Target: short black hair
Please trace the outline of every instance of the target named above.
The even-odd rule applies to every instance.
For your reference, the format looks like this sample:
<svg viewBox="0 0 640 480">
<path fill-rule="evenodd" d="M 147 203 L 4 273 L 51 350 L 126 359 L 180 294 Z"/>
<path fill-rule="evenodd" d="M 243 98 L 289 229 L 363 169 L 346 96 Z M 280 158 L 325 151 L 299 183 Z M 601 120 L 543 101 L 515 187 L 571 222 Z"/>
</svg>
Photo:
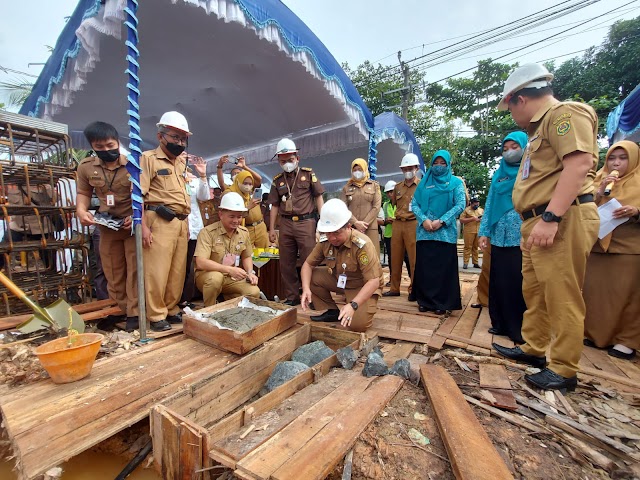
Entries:
<svg viewBox="0 0 640 480">
<path fill-rule="evenodd" d="M 95 121 L 88 125 L 84 130 L 84 134 L 88 142 L 91 144 L 96 141 L 113 139 L 119 141 L 119 135 L 115 127 L 108 123 L 100 121 Z"/>
<path fill-rule="evenodd" d="M 550 95 L 553 95 L 553 91 L 550 85 L 542 88 L 524 88 L 514 92 L 509 100 L 508 104 L 516 104 L 519 96 L 530 98 L 539 98 Z"/>
</svg>

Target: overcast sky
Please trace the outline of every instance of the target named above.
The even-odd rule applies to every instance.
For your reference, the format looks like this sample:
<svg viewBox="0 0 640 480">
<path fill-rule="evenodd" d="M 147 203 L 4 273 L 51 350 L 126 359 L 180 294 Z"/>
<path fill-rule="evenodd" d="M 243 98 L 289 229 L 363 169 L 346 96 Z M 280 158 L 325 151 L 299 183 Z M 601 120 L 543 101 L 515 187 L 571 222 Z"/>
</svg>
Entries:
<svg viewBox="0 0 640 480">
<path fill-rule="evenodd" d="M 559 0 L 539 0 L 535 2 L 516 2 L 509 0 L 449 0 L 445 3 L 420 0 L 398 0 L 391 2 L 384 0 L 284 0 L 285 4 L 307 24 L 340 63 L 347 62 L 353 67 L 367 60 L 390 65 L 397 65 L 397 50 L 403 50 L 402 58 L 408 60 L 459 40 L 461 36 L 511 23 L 518 19 L 552 6 L 567 3 Z M 640 15 L 640 0 L 602 0 L 594 4 L 537 28 L 522 36 L 499 42 L 476 51 L 460 55 L 440 65 L 429 67 L 426 71 L 428 81 L 436 81 L 475 65 L 478 60 L 489 57 L 495 58 L 518 48 L 538 41 L 572 27 L 577 27 L 566 33 L 500 60 L 504 62 L 543 61 L 557 56 L 557 64 L 580 53 L 569 54 L 601 43 L 611 24 L 618 20 L 633 18 Z M 65 23 L 65 17 L 71 15 L 78 0 L 21 0 L 17 2 L 4 0 L 0 33 L 0 67 L 37 75 L 43 66 L 27 64 L 45 62 L 49 55 L 47 45 L 53 46 Z M 0 70 L 0 81 L 15 80 L 20 75 Z M 590 19 L 585 25 L 577 26 L 580 22 Z M 5 96 L 0 91 L 0 103 Z"/>
</svg>

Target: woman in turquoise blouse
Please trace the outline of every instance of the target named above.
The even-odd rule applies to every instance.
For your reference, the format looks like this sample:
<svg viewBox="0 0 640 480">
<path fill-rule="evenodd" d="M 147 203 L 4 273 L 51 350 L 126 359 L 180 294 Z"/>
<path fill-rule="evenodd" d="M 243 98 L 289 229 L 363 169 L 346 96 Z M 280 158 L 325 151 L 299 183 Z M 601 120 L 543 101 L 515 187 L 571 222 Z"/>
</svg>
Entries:
<svg viewBox="0 0 640 480">
<path fill-rule="evenodd" d="M 431 311 L 441 315 L 448 310 L 462 309 L 458 271 L 456 218 L 464 211 L 466 203 L 465 187 L 461 179 L 452 174 L 450 153 L 445 150 L 439 150 L 432 157 L 431 166 L 415 191 L 411 206 L 418 221 L 416 236 L 416 265 L 413 285 L 420 312 Z"/>
<path fill-rule="evenodd" d="M 506 136 L 502 144 L 503 153 L 498 170 L 494 173 L 479 231 L 479 244 L 484 250 L 490 241 L 491 247 L 491 260 L 489 288 L 489 310 L 492 326 L 489 333 L 507 336 L 516 343 L 524 343 L 521 334 L 522 318 L 526 308 L 522 293 L 522 256 L 520 248 L 520 229 L 522 221 L 519 215 L 514 209 L 512 201 L 512 193 L 524 150 L 528 141 L 526 132 L 516 131 Z"/>
</svg>

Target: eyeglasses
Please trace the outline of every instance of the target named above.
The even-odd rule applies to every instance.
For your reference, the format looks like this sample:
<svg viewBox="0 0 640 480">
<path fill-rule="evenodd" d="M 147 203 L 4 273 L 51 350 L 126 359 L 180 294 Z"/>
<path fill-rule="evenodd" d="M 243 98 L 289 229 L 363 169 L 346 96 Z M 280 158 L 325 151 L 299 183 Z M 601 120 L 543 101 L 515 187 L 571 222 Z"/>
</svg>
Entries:
<svg viewBox="0 0 640 480">
<path fill-rule="evenodd" d="M 188 140 L 188 137 L 184 136 L 180 136 L 172 134 L 166 133 L 162 133 L 162 135 L 168 137 L 172 140 L 173 140 L 173 143 L 179 143 L 186 144 Z"/>
</svg>

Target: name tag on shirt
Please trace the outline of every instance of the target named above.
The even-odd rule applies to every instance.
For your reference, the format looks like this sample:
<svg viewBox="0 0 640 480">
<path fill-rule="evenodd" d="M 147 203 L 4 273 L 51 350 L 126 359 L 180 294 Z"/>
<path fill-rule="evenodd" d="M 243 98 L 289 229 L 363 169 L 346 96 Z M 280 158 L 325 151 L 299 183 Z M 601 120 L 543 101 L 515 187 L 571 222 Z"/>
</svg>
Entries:
<svg viewBox="0 0 640 480">
<path fill-rule="evenodd" d="M 114 194 L 107 194 L 106 197 L 106 202 L 107 206 L 115 206 L 115 198 Z"/>
<path fill-rule="evenodd" d="M 408 205 L 408 212 L 412 212 L 412 205 L 410 202 Z"/>
<path fill-rule="evenodd" d="M 522 180 L 526 180 L 529 177 L 530 173 L 530 167 L 531 163 L 530 158 L 530 154 L 529 156 L 528 152 L 522 166 Z"/>
<path fill-rule="evenodd" d="M 337 287 L 343 289 L 347 286 L 346 285 L 347 278 L 346 274 L 341 274 L 338 276 Z"/>
</svg>

